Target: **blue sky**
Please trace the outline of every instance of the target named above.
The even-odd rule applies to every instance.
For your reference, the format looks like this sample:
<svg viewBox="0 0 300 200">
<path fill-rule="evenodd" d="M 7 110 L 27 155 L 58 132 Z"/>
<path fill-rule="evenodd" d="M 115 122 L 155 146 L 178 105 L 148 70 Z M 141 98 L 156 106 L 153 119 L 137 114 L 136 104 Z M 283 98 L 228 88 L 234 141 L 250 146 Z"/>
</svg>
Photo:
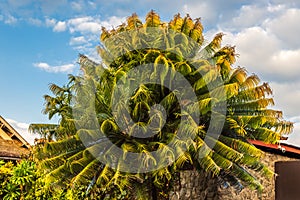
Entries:
<svg viewBox="0 0 300 200">
<path fill-rule="evenodd" d="M 179 13 L 183 15 L 189 13 L 192 18 L 201 17 L 205 30 L 205 37 L 207 41 L 219 32 L 226 33 L 223 44 L 236 45 L 236 50 L 240 55 L 236 64 L 246 68 L 249 73 L 255 73 L 264 81 L 269 82 L 273 89 L 276 108 L 284 110 L 285 118 L 295 122 L 295 129 L 288 142 L 300 146 L 300 107 L 298 103 L 300 99 L 300 42 L 298 38 L 300 31 L 300 2 L 296 0 L 255 0 L 251 1 L 241 0 L 190 0 L 183 1 L 151 0 L 76 0 L 72 1 L 66 0 L 1 0 L 0 5 L 0 78 L 1 91 L 0 104 L 0 114 L 12 125 L 29 140 L 36 137 L 27 133 L 27 128 L 30 123 L 41 122 L 47 122 L 47 116 L 42 114 L 44 94 L 50 94 L 48 87 L 49 83 L 55 83 L 59 85 L 66 84 L 68 73 L 77 74 L 80 70 L 76 62 L 79 52 L 98 60 L 95 48 L 99 43 L 99 38 L 101 26 L 111 28 L 125 22 L 127 16 L 135 12 L 143 19 L 148 11 L 153 9 L 160 14 L 162 20 L 169 21 L 174 14 Z"/>
</svg>

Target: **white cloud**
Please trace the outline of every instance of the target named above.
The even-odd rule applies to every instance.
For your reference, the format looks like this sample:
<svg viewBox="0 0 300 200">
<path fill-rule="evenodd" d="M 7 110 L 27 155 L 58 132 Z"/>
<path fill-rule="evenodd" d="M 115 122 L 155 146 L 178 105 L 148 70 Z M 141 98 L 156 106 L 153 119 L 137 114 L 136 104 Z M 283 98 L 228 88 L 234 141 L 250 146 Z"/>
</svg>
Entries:
<svg viewBox="0 0 300 200">
<path fill-rule="evenodd" d="M 56 19 L 52 19 L 46 18 L 45 22 L 46 26 L 51 27 L 53 27 L 53 30 L 57 32 L 69 30 L 71 34 L 78 33 L 85 34 L 100 34 L 101 28 L 103 26 L 109 29 L 110 29 L 119 25 L 123 22 L 125 21 L 125 17 L 121 18 L 114 16 L 110 17 L 106 20 L 100 20 L 100 16 L 93 16 L 95 17 L 89 16 L 83 16 L 85 17 L 80 17 L 74 18 L 64 21 L 57 21 Z"/>
<path fill-rule="evenodd" d="M 300 81 L 296 81 L 292 82 L 280 82 L 282 83 L 274 82 L 270 82 L 270 85 L 273 90 L 273 93 L 275 101 L 275 106 L 281 110 L 283 111 L 284 115 L 290 118 L 300 115 L 299 98 L 300 100 Z"/>
<path fill-rule="evenodd" d="M 55 19 L 46 19 L 46 25 L 52 27 L 54 31 L 64 31 L 68 30 L 70 32 L 71 36 L 69 43 L 69 45 L 73 47 L 76 51 L 87 55 L 93 58 L 98 61 L 99 60 L 98 55 L 95 48 L 99 40 L 99 36 L 101 32 L 101 27 L 103 26 L 110 29 L 119 25 L 127 19 L 114 16 L 110 17 L 106 20 L 100 20 L 100 16 L 85 16 L 83 17 L 78 17 L 67 20 L 63 22 Z M 43 63 L 40 68 L 49 70 L 49 67 Z"/>
<path fill-rule="evenodd" d="M 74 31 L 83 33 L 92 32 L 90 33 L 95 33 L 95 34 L 100 32 L 101 28 L 101 24 L 96 22 L 90 21 L 86 21 L 86 22 L 78 24 L 77 26 L 73 26 L 70 28 L 71 32 L 75 32 Z"/>
<path fill-rule="evenodd" d="M 224 41 L 223 43 L 226 44 L 236 45 L 236 49 L 238 54 L 240 54 L 238 61 L 242 65 L 247 67 L 251 67 L 251 70 L 262 68 L 263 71 L 266 66 L 266 60 L 268 60 L 270 56 L 274 54 L 279 48 L 279 44 L 278 40 L 274 36 L 270 34 L 260 27 L 252 27 L 244 29 L 240 32 L 236 33 L 225 32 Z"/>
<path fill-rule="evenodd" d="M 109 29 L 114 28 L 112 27 L 116 27 L 122 24 L 122 22 L 123 22 L 127 19 L 124 17 L 120 18 L 120 17 L 113 16 L 109 18 L 107 19 L 109 20 L 101 21 L 100 25 L 101 23 L 101 26 L 103 26 Z"/>
<path fill-rule="evenodd" d="M 47 27 L 51 27 L 55 26 L 56 22 L 56 21 L 57 20 L 53 19 L 46 18 L 45 23 Z"/>
<path fill-rule="evenodd" d="M 34 139 L 39 137 L 38 135 L 29 133 L 28 130 L 29 124 L 21 122 L 16 121 L 12 119 L 6 119 L 6 120 L 20 135 L 27 141 L 31 144 L 34 144 Z"/>
<path fill-rule="evenodd" d="M 69 43 L 71 46 L 76 45 L 80 45 L 88 43 L 87 42 L 87 41 L 84 36 L 80 36 L 78 37 L 73 37 L 71 38 Z"/>
<path fill-rule="evenodd" d="M 4 19 L 4 23 L 7 24 L 13 24 L 17 23 L 18 19 L 11 15 L 9 15 Z"/>
<path fill-rule="evenodd" d="M 273 5 L 275 4 L 259 4 L 251 3 L 253 4 L 249 4 L 243 5 L 236 11 L 232 13 L 236 13 L 231 16 L 233 17 L 227 16 L 227 18 L 220 18 L 219 22 L 218 22 L 222 27 L 227 29 L 228 30 L 236 31 L 240 31 L 245 28 L 255 27 L 256 26 L 265 27 L 264 23 L 265 24 L 270 21 L 277 18 L 283 13 L 287 10 L 285 5 L 279 4 Z"/>
<path fill-rule="evenodd" d="M 82 10 L 84 5 L 80 4 L 82 3 L 76 2 L 72 2 L 71 4 L 71 8 L 76 11 L 81 11 Z"/>
<path fill-rule="evenodd" d="M 300 49 L 296 50 L 280 50 L 275 54 L 274 54 L 270 57 L 269 70 L 271 70 L 269 74 L 274 73 L 276 79 L 287 81 L 294 81 L 299 79 L 300 73 L 300 65 L 299 67 L 300 59 Z"/>
<path fill-rule="evenodd" d="M 58 21 L 55 25 L 53 29 L 54 32 L 62 32 L 66 30 L 67 26 L 66 27 L 66 22 L 62 21 Z"/>
<path fill-rule="evenodd" d="M 47 72 L 54 73 L 70 73 L 74 71 L 72 70 L 74 70 L 76 66 L 73 64 L 68 64 L 56 66 L 50 66 L 49 64 L 42 62 L 38 63 L 35 63 L 33 64 L 34 66 L 43 70 Z"/>
<path fill-rule="evenodd" d="M 68 23 L 72 25 L 77 26 L 83 23 L 91 21 L 94 21 L 92 17 L 90 16 L 84 16 L 86 17 L 81 17 L 69 19 L 68 22 Z"/>
<path fill-rule="evenodd" d="M 300 9 L 287 9 L 282 15 L 267 22 L 264 25 L 268 31 L 272 32 L 274 34 L 282 41 L 282 46 L 286 48 L 299 48 L 300 44 L 299 36 L 300 30 L 300 25 L 299 27 L 300 19 Z"/>
<path fill-rule="evenodd" d="M 43 23 L 40 19 L 34 18 L 29 18 L 28 21 L 30 24 L 37 26 L 41 26 Z"/>
<path fill-rule="evenodd" d="M 86 16 L 88 17 L 83 17 L 75 18 L 68 20 L 68 23 L 69 29 L 71 33 L 78 32 L 85 34 L 88 33 L 99 33 L 101 28 L 101 26 L 100 21 L 90 16 Z"/>
<path fill-rule="evenodd" d="M 282 47 L 280 41 L 275 34 L 266 30 L 261 27 L 253 27 L 244 29 L 240 32 L 234 34 L 227 31 L 224 37 L 224 44 L 236 45 L 237 54 L 241 54 L 237 60 L 237 64 L 247 68 L 250 73 L 254 72 L 262 76 L 266 79 L 270 81 L 276 81 L 281 82 L 285 81 L 290 82 L 296 81 L 300 75 L 300 68 L 298 63 L 300 63 L 300 45 L 299 49 L 291 50 L 287 50 Z"/>
<path fill-rule="evenodd" d="M 210 21 L 215 20 L 216 16 L 217 18 L 217 13 L 215 12 L 214 11 L 212 6 L 210 2 L 200 1 L 202 2 L 198 1 L 200 2 L 194 2 L 189 4 L 185 4 L 183 7 L 183 9 L 184 13 L 188 13 L 192 16 L 190 17 L 201 17 L 203 21 Z"/>
<path fill-rule="evenodd" d="M 259 25 L 264 18 L 267 13 L 265 9 L 256 5 L 246 5 L 242 6 L 237 17 L 234 17 L 230 23 L 227 25 L 231 27 L 240 27 L 238 28 L 255 26 Z"/>
<path fill-rule="evenodd" d="M 287 6 L 284 4 L 268 4 L 266 11 L 267 9 L 267 11 L 272 13 L 277 12 L 281 12 L 287 9 Z"/>
</svg>

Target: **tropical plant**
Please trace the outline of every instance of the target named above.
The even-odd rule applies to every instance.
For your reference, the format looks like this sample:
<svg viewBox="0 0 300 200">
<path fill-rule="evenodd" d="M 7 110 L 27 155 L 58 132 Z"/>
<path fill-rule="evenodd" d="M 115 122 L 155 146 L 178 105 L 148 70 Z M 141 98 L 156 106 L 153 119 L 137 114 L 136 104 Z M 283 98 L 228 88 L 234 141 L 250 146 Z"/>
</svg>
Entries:
<svg viewBox="0 0 300 200">
<path fill-rule="evenodd" d="M 249 143 L 248 139 L 260 140 L 269 143 L 277 143 L 281 136 L 291 132 L 293 124 L 282 119 L 282 112 L 268 108 L 275 103 L 271 97 L 272 91 L 267 83 L 261 83 L 256 75 L 248 75 L 245 69 L 240 67 L 233 67 L 236 55 L 234 47 L 228 46 L 221 47 L 222 34 L 217 34 L 211 42 L 205 43 L 202 33 L 203 28 L 199 19 L 192 20 L 190 16 L 182 17 L 178 14 L 168 23 L 160 21 L 159 15 L 152 11 L 147 14 L 144 24 L 135 13 L 127 18 L 127 22 L 112 30 L 102 29 L 101 38 L 102 46 L 97 49 L 103 62 L 97 63 L 82 55 L 78 56 L 83 75 L 71 76 L 67 87 L 51 87 L 54 97 L 46 96 L 46 112 L 50 118 L 55 114 L 59 114 L 62 118 L 58 126 L 63 128 L 65 134 L 58 134 L 57 141 L 47 143 L 40 150 L 39 170 L 45 174 L 45 186 L 50 190 L 69 188 L 69 196 L 81 190 L 85 194 L 98 194 L 102 199 L 117 198 L 143 199 L 147 198 L 167 198 L 169 189 L 176 173 L 185 166 L 191 166 L 198 170 L 204 170 L 235 186 L 246 185 L 262 191 L 262 186 L 251 170 L 256 170 L 269 177 L 274 173 L 261 163 L 262 152 Z M 140 157 L 130 157 L 130 152 L 140 155 Z M 121 149 L 121 153 L 116 153 L 115 148 Z M 154 170 L 144 170 L 155 166 Z"/>
<path fill-rule="evenodd" d="M 1 181 L 0 190 L 0 196 L 1 200 L 5 195 L 5 192 L 4 192 L 6 188 L 6 186 L 8 182 L 10 177 L 11 177 L 12 173 L 13 166 L 14 166 L 12 162 L 5 162 L 2 160 L 0 160 L 0 183 Z"/>
<path fill-rule="evenodd" d="M 34 195 L 35 187 L 36 171 L 35 164 L 34 162 L 27 160 L 23 160 L 14 165 L 12 162 L 8 162 L 0 166 L 0 181 L 1 179 L 0 195 L 1 199 L 7 200 L 22 199 L 35 199 L 35 193 Z"/>
<path fill-rule="evenodd" d="M 56 114 L 60 117 L 59 125 L 55 124 L 32 124 L 28 127 L 30 132 L 40 134 L 41 138 L 49 142 L 55 139 L 59 140 L 69 136 L 76 131 L 75 126 L 72 120 L 72 111 L 71 102 L 72 96 L 71 91 L 73 87 L 68 84 L 65 86 L 61 87 L 53 83 L 49 85 L 50 91 L 56 96 L 44 95 L 45 103 L 45 107 L 43 113 L 48 115 L 50 121 Z M 69 76 L 70 82 L 71 84 L 74 78 L 75 82 L 75 77 Z"/>
</svg>

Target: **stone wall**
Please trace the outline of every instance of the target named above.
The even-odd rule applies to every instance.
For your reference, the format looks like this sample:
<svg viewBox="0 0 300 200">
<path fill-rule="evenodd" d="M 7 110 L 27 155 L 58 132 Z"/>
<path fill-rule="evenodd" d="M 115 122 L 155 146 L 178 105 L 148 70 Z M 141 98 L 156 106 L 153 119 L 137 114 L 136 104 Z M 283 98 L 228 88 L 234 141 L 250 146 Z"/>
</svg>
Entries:
<svg viewBox="0 0 300 200">
<path fill-rule="evenodd" d="M 217 179 L 215 178 L 211 178 L 211 175 L 203 171 L 199 172 L 195 170 L 186 170 L 179 173 L 174 185 L 174 189 L 170 194 L 170 199 L 173 200 L 191 199 L 192 200 L 202 200 L 206 199 L 217 200 L 218 198 L 216 191 L 217 191 Z"/>
<path fill-rule="evenodd" d="M 170 200 L 234 200 L 275 200 L 275 177 L 270 179 L 263 177 L 259 178 L 261 182 L 264 187 L 264 190 L 262 194 L 248 188 L 243 189 L 240 193 L 236 193 L 236 191 L 232 188 L 223 189 L 218 186 L 217 178 L 212 178 L 210 174 L 203 172 L 198 172 L 194 170 L 188 170 L 182 171 L 178 174 L 178 177 L 174 184 L 174 190 L 170 194 Z M 269 153 L 265 153 L 265 155 L 262 161 L 265 164 L 275 171 L 274 166 L 275 162 L 280 161 L 286 161 L 299 160 L 299 159 L 287 157 L 288 156 Z"/>
</svg>

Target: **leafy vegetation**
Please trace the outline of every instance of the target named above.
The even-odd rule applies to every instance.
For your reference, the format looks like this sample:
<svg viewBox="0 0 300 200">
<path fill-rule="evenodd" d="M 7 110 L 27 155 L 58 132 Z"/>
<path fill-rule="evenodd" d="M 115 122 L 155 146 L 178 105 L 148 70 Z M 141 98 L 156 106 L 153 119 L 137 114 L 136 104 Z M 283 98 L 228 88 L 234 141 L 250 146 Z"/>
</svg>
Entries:
<svg viewBox="0 0 300 200">
<path fill-rule="evenodd" d="M 147 199 L 168 198 L 168 193 L 177 172 L 186 166 L 205 171 L 219 177 L 233 186 L 241 187 L 245 185 L 261 191 L 263 187 L 249 169 L 258 171 L 269 177 L 274 173 L 261 163 L 262 152 L 249 143 L 247 139 L 261 140 L 268 143 L 277 143 L 282 135 L 290 133 L 293 127 L 292 123 L 283 120 L 281 111 L 273 110 L 268 107 L 275 103 L 271 97 L 272 91 L 267 83 L 261 83 L 257 75 L 248 75 L 245 69 L 240 67 L 233 67 L 236 55 L 234 47 L 228 46 L 221 46 L 222 34 L 217 34 L 211 42 L 205 43 L 202 33 L 203 28 L 199 19 L 192 20 L 189 15 L 183 18 L 178 14 L 168 23 L 160 21 L 159 15 L 152 11 L 147 14 L 144 24 L 135 13 L 127 18 L 127 22 L 112 30 L 102 29 L 101 45 L 98 49 L 102 62 L 97 63 L 83 55 L 79 55 L 79 63 L 83 74 L 76 76 L 70 75 L 68 85 L 61 87 L 54 84 L 50 86 L 53 96 L 46 95 L 44 113 L 49 115 L 49 119 L 58 114 L 61 118 L 59 125 L 32 124 L 30 128 L 32 132 L 40 133 L 47 139 L 46 143 L 36 147 L 37 168 L 44 182 L 43 193 L 65 194 L 64 198 L 80 199 L 84 198 L 117 199 Z M 115 148 L 122 149 L 121 153 L 116 153 Z M 134 152 L 140 157 L 130 157 Z M 154 170 L 145 170 L 154 166 Z M 189 96 L 190 87 L 193 95 Z"/>
<path fill-rule="evenodd" d="M 24 160 L 14 165 L 12 162 L 5 162 L 0 159 L 0 183 L 1 181 L 0 190 L 0 198 L 4 200 L 25 199 L 31 199 L 34 197 L 36 180 L 35 163 L 31 161 Z"/>
</svg>

